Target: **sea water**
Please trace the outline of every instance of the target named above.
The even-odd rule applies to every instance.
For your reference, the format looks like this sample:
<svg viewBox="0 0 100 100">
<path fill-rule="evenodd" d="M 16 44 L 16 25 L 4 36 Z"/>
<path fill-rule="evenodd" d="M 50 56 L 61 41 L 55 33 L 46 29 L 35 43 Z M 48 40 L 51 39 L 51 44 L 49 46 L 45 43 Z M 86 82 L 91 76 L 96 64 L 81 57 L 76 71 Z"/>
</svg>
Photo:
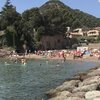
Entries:
<svg viewBox="0 0 100 100">
<path fill-rule="evenodd" d="M 98 65 L 99 65 L 99 62 L 87 62 L 81 61 L 83 62 L 75 61 L 67 61 L 63 62 L 60 60 L 47 60 L 49 61 L 43 60 L 30 60 L 24 65 L 23 66 L 20 62 L 14 63 L 13 61 L 4 60 L 0 60 L 0 100 L 47 100 L 46 94 L 44 93 L 52 88 L 54 88 L 62 83 L 65 79 L 69 78 L 78 73 L 81 72 L 85 71 Z M 7 64 L 5 64 L 5 61 L 6 61 Z M 60 66 L 57 66 L 58 65 Z"/>
</svg>

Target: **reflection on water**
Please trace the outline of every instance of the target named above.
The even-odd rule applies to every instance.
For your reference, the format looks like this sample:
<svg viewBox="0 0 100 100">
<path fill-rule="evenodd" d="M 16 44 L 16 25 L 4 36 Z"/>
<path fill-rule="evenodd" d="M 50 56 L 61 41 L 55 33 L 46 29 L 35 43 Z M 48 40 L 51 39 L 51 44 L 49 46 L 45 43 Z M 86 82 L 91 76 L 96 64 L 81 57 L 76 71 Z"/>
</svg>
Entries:
<svg viewBox="0 0 100 100">
<path fill-rule="evenodd" d="M 63 62 L 59 60 L 52 60 L 48 61 L 40 60 L 32 60 L 28 61 L 26 65 L 25 66 L 19 63 L 8 62 L 10 63 L 7 65 L 4 64 L 5 60 L 1 60 L 0 65 L 0 100 L 42 100 L 43 97 L 43 100 L 46 100 L 46 98 L 44 95 L 45 92 L 52 88 L 56 87 L 56 86 L 61 84 L 64 80 L 72 76 L 78 72 L 83 71 L 84 71 L 95 66 L 99 64 L 100 63 L 86 62 L 69 61 Z M 59 66 L 56 65 L 59 64 Z"/>
</svg>

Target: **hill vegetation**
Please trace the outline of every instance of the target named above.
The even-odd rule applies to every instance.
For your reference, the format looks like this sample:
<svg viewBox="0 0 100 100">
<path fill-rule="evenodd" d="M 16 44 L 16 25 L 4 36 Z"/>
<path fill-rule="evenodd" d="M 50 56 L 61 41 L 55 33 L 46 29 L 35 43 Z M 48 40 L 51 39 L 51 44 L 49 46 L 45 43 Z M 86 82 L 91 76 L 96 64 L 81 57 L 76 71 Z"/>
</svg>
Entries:
<svg viewBox="0 0 100 100">
<path fill-rule="evenodd" d="M 67 29 L 65 28 L 67 27 L 71 27 L 71 29 L 74 29 L 79 27 L 84 28 L 91 28 L 95 27 L 100 26 L 100 18 L 97 18 L 93 16 L 83 12 L 79 10 L 74 10 L 67 6 L 59 0 L 50 0 L 40 7 L 38 8 L 32 8 L 28 10 L 25 11 L 21 14 L 16 11 L 16 7 L 13 6 L 10 2 L 10 0 L 7 0 L 7 1 L 2 9 L 2 10 L 0 13 L 0 29 L 1 31 L 4 30 L 6 34 L 3 37 L 3 41 L 4 43 L 1 42 L 1 46 L 5 44 L 5 45 L 18 49 L 22 49 L 24 44 L 25 46 L 26 44 L 27 49 L 33 50 L 37 47 L 38 43 L 43 35 L 56 35 L 58 34 L 65 35 Z"/>
</svg>

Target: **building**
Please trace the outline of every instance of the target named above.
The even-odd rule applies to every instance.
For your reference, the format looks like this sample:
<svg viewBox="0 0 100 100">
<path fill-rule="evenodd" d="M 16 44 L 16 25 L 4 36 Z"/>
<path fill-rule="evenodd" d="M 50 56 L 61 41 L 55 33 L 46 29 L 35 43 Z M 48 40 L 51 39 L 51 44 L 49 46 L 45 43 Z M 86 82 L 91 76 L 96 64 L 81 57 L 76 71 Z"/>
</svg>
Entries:
<svg viewBox="0 0 100 100">
<path fill-rule="evenodd" d="M 63 35 L 57 35 L 53 36 L 42 36 L 41 41 L 40 39 L 41 46 L 43 50 L 47 50 L 52 49 L 50 50 L 58 49 L 62 49 L 66 48 L 66 40 Z"/>
<path fill-rule="evenodd" d="M 99 31 L 100 33 L 100 27 L 95 27 L 94 29 Z"/>
<path fill-rule="evenodd" d="M 87 36 L 90 37 L 95 37 L 93 38 L 97 39 L 99 35 L 99 31 L 95 29 L 87 31 Z"/>
<path fill-rule="evenodd" d="M 75 38 L 79 37 L 84 35 L 84 34 L 82 30 L 82 28 L 78 28 L 76 29 L 75 29 L 71 32 L 70 33 L 71 36 Z"/>
</svg>

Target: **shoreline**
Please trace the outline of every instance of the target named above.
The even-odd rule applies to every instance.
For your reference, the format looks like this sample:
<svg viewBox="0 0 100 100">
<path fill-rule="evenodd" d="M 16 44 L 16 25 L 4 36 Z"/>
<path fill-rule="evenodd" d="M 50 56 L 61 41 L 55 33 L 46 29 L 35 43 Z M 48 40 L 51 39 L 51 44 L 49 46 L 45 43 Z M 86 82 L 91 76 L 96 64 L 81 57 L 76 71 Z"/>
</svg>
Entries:
<svg viewBox="0 0 100 100">
<path fill-rule="evenodd" d="M 64 58 L 60 57 L 47 57 L 34 54 L 28 54 L 30 55 L 20 56 L 16 55 L 18 56 L 5 56 L 4 58 L 15 60 L 16 59 L 20 59 L 18 60 L 22 59 L 31 60 L 31 59 L 38 60 L 64 60 Z M 79 58 L 73 59 L 73 56 L 68 56 L 67 58 L 66 56 L 65 62 L 66 60 L 69 61 L 67 60 L 74 61 L 87 61 L 85 62 L 90 61 L 91 63 L 91 61 L 95 62 L 99 62 L 100 60 L 99 61 L 98 57 L 94 57 L 93 55 L 93 57 L 87 56 L 83 56 L 83 58 Z"/>
<path fill-rule="evenodd" d="M 74 76 L 73 77 L 68 79 L 63 83 L 59 86 L 58 86 L 54 89 L 50 89 L 52 90 L 48 91 L 45 93 L 49 99 L 47 100 L 100 100 L 100 66 L 96 66 L 98 67 L 92 68 L 89 70 L 85 72 L 79 73 Z"/>
</svg>

